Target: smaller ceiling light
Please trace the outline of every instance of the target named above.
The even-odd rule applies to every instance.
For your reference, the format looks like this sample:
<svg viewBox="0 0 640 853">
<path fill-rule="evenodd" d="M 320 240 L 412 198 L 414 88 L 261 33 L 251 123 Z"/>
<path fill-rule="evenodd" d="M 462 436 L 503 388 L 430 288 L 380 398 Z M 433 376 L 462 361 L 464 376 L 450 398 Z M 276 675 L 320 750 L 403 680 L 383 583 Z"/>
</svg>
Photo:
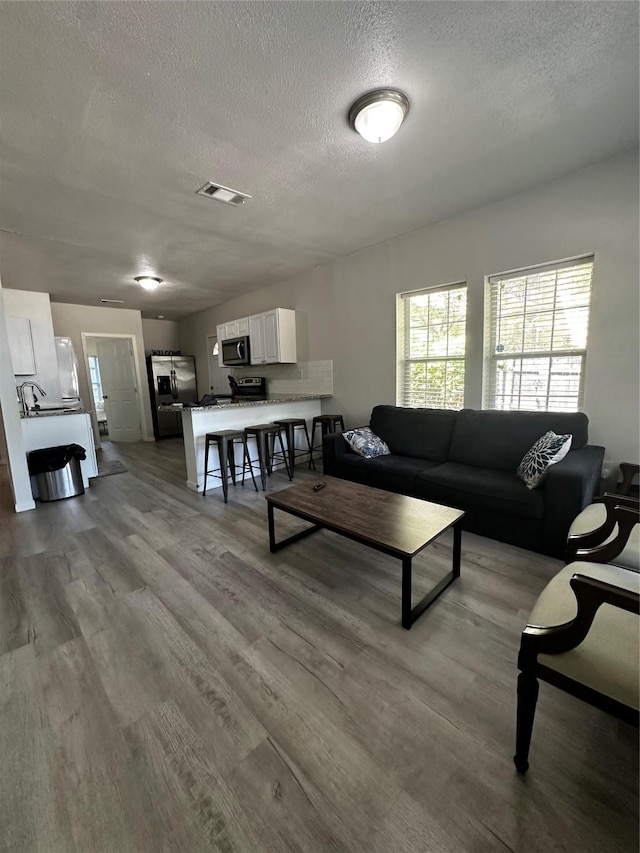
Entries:
<svg viewBox="0 0 640 853">
<path fill-rule="evenodd" d="M 355 130 L 366 140 L 373 143 L 381 143 L 391 138 L 399 129 L 409 110 L 409 101 L 406 95 L 399 90 L 391 89 L 378 89 L 370 92 L 362 96 L 354 103 L 349 112 L 349 124 Z"/>
<path fill-rule="evenodd" d="M 146 290 L 152 291 L 156 289 L 163 280 L 157 277 L 147 276 L 138 276 L 133 279 L 138 283 Z"/>
</svg>

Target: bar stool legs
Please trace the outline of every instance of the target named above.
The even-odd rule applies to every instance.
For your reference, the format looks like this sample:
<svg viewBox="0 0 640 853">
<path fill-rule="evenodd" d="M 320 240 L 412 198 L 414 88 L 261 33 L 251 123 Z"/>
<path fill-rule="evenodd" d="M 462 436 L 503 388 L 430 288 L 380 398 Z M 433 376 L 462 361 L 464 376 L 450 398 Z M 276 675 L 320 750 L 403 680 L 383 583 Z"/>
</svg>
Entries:
<svg viewBox="0 0 640 853">
<path fill-rule="evenodd" d="M 224 502 L 228 503 L 228 473 L 230 473 L 233 484 L 236 485 L 236 470 L 234 448 L 234 443 L 240 441 L 243 447 L 243 474 L 242 481 L 244 485 L 244 477 L 245 463 L 249 456 L 245 437 L 243 431 L 223 430 L 215 433 L 207 433 L 205 437 L 205 452 L 203 497 L 206 493 L 208 476 L 215 476 L 221 478 Z M 219 460 L 219 467 L 211 470 L 209 468 L 209 456 L 210 446 L 215 443 L 217 447 Z M 252 468 L 250 466 L 250 471 L 254 487 L 258 491 Z"/>
<path fill-rule="evenodd" d="M 309 468 L 316 470 L 312 455 L 312 447 L 305 418 L 289 418 L 275 421 L 276 424 L 284 430 L 287 441 L 287 451 L 290 471 L 293 477 L 295 472 L 295 458 L 309 454 Z M 296 429 L 303 429 L 305 434 L 307 450 L 296 450 L 295 443 L 295 433 Z"/>
<path fill-rule="evenodd" d="M 250 437 L 255 438 L 258 456 L 257 460 L 251 460 L 247 449 L 246 461 L 243 465 L 243 478 L 246 465 L 247 463 L 251 472 L 254 466 L 257 461 L 260 471 L 262 490 L 266 491 L 266 476 L 272 473 L 273 465 L 272 459 L 276 439 L 280 445 L 280 450 L 277 455 L 282 457 L 289 480 L 293 479 L 287 455 L 284 449 L 281 428 L 275 424 L 262 424 L 248 427 L 244 429 L 245 445 Z"/>
<path fill-rule="evenodd" d="M 327 415 L 314 416 L 312 424 L 312 433 L 311 438 L 312 452 L 318 450 L 322 450 L 322 441 L 325 435 L 335 432 L 339 424 L 341 431 L 344 431 L 344 422 L 342 414 L 327 414 Z M 320 442 L 319 446 L 315 444 L 315 440 L 316 428 L 319 426 L 321 430 Z"/>
</svg>

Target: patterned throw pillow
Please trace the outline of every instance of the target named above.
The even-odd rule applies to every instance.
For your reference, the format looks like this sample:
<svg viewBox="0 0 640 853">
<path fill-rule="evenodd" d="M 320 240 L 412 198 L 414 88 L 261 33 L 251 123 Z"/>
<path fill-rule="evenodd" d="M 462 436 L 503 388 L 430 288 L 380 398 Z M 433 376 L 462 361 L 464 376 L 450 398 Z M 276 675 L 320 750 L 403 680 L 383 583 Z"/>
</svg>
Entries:
<svg viewBox="0 0 640 853">
<path fill-rule="evenodd" d="M 374 458 L 383 455 L 390 455 L 390 450 L 386 443 L 379 437 L 368 427 L 350 430 L 343 433 L 344 438 L 353 451 L 367 459 Z"/>
<path fill-rule="evenodd" d="M 537 441 L 524 456 L 517 469 L 517 476 L 523 480 L 529 489 L 533 489 L 541 485 L 550 466 L 559 462 L 566 456 L 570 449 L 572 441 L 572 434 L 558 435 L 550 430 Z"/>
</svg>

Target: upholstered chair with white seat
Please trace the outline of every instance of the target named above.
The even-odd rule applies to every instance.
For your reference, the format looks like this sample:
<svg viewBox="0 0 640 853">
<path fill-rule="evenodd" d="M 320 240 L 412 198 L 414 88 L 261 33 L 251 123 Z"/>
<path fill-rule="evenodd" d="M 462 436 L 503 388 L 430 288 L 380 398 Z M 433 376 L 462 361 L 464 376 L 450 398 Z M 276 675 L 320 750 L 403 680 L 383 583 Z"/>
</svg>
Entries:
<svg viewBox="0 0 640 853">
<path fill-rule="evenodd" d="M 639 710 L 640 634 L 640 574 L 615 565 L 578 561 L 564 567 L 547 585 L 537 600 L 522 636 L 519 659 L 517 727 L 515 765 L 519 772 L 526 773 L 538 693 L 538 679 L 543 680 L 637 727 Z"/>
</svg>

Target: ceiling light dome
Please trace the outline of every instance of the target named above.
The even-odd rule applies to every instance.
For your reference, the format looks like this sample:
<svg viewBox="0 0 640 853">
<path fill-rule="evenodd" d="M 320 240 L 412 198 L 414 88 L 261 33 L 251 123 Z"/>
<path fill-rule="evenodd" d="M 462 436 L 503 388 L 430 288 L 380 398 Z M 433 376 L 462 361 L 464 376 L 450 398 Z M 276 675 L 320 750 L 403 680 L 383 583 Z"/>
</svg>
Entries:
<svg viewBox="0 0 640 853">
<path fill-rule="evenodd" d="M 147 290 L 155 290 L 163 280 L 159 278 L 151 276 L 138 276 L 133 279 L 140 285 L 140 286 Z"/>
<path fill-rule="evenodd" d="M 406 95 L 399 90 L 391 89 L 380 89 L 369 92 L 358 99 L 351 108 L 349 114 L 349 124 L 366 140 L 373 143 L 381 143 L 391 138 L 399 129 L 409 110 L 409 101 Z"/>
</svg>

